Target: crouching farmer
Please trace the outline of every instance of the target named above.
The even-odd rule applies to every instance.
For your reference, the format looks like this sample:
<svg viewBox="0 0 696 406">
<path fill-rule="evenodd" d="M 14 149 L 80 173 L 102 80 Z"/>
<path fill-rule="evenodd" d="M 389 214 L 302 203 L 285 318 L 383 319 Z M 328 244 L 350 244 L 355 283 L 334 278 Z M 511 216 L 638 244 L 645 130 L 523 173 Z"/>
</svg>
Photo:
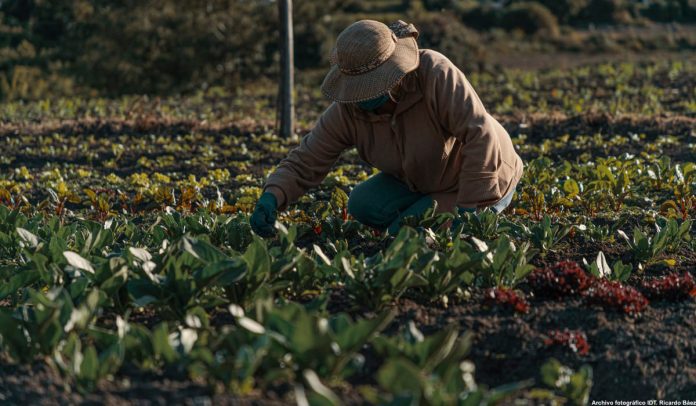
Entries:
<svg viewBox="0 0 696 406">
<path fill-rule="evenodd" d="M 332 66 L 321 87 L 323 94 L 333 101 L 312 129 L 278 166 L 276 171 L 269 176 L 251 219 L 251 224 L 256 233 L 263 236 L 273 235 L 277 210 L 283 210 L 308 190 L 320 184 L 344 150 L 355 146 L 362 160 L 382 171 L 354 187 L 349 197 L 348 211 L 355 219 L 371 227 L 396 233 L 403 217 L 422 214 L 436 200 L 438 211 L 463 212 L 489 206 L 498 213 L 508 206 L 523 171 L 523 163 L 515 151 L 508 133 L 487 111 L 464 74 L 443 55 L 432 50 L 419 50 L 416 41 L 418 33 L 413 26 L 400 21 L 391 27 L 369 19 L 350 24 L 339 36 L 331 56 Z"/>
</svg>

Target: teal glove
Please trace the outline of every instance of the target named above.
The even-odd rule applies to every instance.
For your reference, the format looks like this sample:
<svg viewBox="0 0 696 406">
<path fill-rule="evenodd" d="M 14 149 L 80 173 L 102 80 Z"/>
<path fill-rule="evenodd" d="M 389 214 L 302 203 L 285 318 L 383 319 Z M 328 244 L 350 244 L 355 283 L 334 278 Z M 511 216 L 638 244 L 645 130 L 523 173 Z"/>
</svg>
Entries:
<svg viewBox="0 0 696 406">
<path fill-rule="evenodd" d="M 458 216 L 457 216 L 453 219 L 452 224 L 449 231 L 454 232 L 462 223 L 461 218 L 459 218 L 465 214 L 463 213 L 474 213 L 476 212 L 476 208 L 469 208 L 457 207 Z"/>
<path fill-rule="evenodd" d="M 263 238 L 272 237 L 275 233 L 274 225 L 276 220 L 277 212 L 277 200 L 275 196 L 269 192 L 265 192 L 261 196 L 256 205 L 253 213 L 250 219 L 250 224 L 254 232 Z"/>
</svg>

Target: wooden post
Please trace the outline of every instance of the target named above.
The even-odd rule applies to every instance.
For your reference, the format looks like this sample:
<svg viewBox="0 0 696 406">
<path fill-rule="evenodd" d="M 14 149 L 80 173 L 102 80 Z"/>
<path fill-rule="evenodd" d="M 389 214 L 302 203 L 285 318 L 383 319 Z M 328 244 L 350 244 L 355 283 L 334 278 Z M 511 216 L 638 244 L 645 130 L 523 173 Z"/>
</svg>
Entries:
<svg viewBox="0 0 696 406">
<path fill-rule="evenodd" d="M 292 0 L 277 0 L 279 10 L 280 26 L 280 32 L 281 78 L 279 86 L 280 104 L 280 136 L 287 138 L 293 137 L 294 121 L 294 103 L 293 98 L 294 76 L 293 37 L 292 10 Z"/>
</svg>

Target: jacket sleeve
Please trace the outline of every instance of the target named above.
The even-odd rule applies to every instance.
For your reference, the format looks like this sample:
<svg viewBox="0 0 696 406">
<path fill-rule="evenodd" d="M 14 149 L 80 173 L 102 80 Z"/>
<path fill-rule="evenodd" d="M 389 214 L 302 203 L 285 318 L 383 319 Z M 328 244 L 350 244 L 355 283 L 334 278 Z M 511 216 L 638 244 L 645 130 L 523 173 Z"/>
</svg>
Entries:
<svg viewBox="0 0 696 406">
<path fill-rule="evenodd" d="M 318 186 L 324 179 L 344 150 L 353 146 L 353 138 L 354 126 L 347 108 L 333 102 L 321 116 L 312 130 L 302 138 L 299 146 L 291 150 L 286 158 L 281 161 L 276 169 L 268 178 L 262 190 L 273 193 L 277 200 L 279 210 L 285 210 L 289 204 L 293 203 L 309 189 Z"/>
<path fill-rule="evenodd" d="M 447 131 L 462 142 L 458 193 L 456 202 L 459 207 L 470 208 L 494 203 L 502 197 L 498 185 L 498 168 L 500 164 L 500 149 L 499 140 L 494 125 L 494 118 L 487 113 L 480 99 L 463 73 L 444 56 L 435 63 L 430 72 L 431 77 L 428 83 L 432 107 Z"/>
</svg>

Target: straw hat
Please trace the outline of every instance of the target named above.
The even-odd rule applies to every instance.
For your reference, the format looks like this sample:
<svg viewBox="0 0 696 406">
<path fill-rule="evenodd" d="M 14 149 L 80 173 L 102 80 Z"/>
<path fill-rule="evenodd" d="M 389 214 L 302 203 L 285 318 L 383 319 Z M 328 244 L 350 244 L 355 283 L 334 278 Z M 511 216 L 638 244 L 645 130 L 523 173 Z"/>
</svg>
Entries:
<svg viewBox="0 0 696 406">
<path fill-rule="evenodd" d="M 408 73 L 416 69 L 419 64 L 419 54 L 416 40 L 418 33 L 413 26 L 400 21 L 390 26 L 374 20 L 362 20 L 349 25 L 338 37 L 330 58 L 332 66 L 321 87 L 322 93 L 331 100 L 342 103 L 353 103 L 368 100 L 385 94 Z"/>
</svg>

